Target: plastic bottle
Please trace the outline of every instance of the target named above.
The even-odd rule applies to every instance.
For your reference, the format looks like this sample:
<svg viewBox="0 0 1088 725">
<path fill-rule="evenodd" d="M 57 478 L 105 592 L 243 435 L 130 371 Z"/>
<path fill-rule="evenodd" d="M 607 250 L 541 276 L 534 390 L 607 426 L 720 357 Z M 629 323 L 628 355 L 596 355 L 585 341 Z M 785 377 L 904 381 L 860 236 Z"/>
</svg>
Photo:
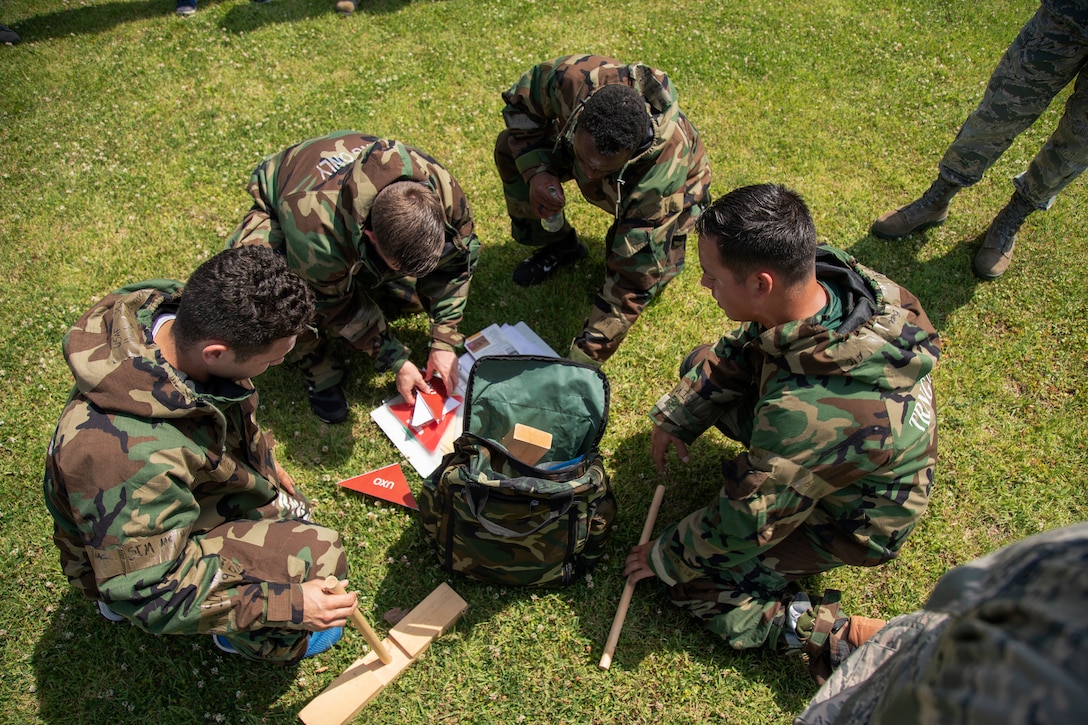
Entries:
<svg viewBox="0 0 1088 725">
<path fill-rule="evenodd" d="M 561 230 L 565 223 L 565 217 L 564 212 L 561 208 L 559 212 L 549 217 L 541 219 L 541 224 L 544 229 L 549 232 L 557 232 Z M 549 186 L 547 189 L 549 193 L 556 201 L 560 201 L 559 193 L 555 186 Z"/>
</svg>

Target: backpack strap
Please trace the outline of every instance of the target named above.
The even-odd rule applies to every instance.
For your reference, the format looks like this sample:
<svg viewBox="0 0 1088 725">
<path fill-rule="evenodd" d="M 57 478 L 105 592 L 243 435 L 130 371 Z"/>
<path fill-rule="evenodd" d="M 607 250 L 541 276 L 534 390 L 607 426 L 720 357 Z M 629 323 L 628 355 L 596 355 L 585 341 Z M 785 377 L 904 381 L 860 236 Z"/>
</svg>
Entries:
<svg viewBox="0 0 1088 725">
<path fill-rule="evenodd" d="M 842 614 L 840 606 L 841 594 L 839 590 L 827 589 L 818 602 L 813 602 L 812 614 L 813 618 L 812 631 L 804 641 L 802 650 L 808 658 L 810 673 L 821 686 L 831 674 L 832 670 L 845 660 L 853 649 L 840 633 L 849 620 Z"/>
</svg>

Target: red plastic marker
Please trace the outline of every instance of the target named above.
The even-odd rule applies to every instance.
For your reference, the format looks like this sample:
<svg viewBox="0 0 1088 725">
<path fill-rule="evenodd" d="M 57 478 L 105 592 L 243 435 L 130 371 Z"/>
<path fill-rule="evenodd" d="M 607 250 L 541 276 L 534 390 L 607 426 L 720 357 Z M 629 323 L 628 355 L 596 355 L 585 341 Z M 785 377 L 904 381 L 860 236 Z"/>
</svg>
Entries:
<svg viewBox="0 0 1088 725">
<path fill-rule="evenodd" d="M 338 485 L 410 508 L 418 510 L 418 506 L 408 485 L 400 465 L 395 463 L 388 466 L 340 481 Z"/>
</svg>

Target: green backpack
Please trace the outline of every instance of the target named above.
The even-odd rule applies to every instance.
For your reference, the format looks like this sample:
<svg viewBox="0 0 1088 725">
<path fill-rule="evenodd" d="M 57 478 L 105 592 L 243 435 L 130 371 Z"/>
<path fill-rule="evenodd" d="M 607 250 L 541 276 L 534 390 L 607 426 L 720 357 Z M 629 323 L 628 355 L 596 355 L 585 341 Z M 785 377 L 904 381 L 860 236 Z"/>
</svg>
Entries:
<svg viewBox="0 0 1088 725">
<path fill-rule="evenodd" d="M 598 448 L 607 423 L 609 388 L 607 378 L 599 369 L 564 359 L 514 355 L 483 357 L 475 363 L 469 375 L 464 409 L 464 431 L 437 469 L 425 480 L 418 500 L 423 528 L 433 543 L 445 570 L 479 580 L 514 586 L 553 586 L 570 584 L 598 561 L 615 517 L 616 505 Z M 552 434 L 551 448 L 535 466 L 514 457 L 501 442 L 518 422 Z"/>
</svg>

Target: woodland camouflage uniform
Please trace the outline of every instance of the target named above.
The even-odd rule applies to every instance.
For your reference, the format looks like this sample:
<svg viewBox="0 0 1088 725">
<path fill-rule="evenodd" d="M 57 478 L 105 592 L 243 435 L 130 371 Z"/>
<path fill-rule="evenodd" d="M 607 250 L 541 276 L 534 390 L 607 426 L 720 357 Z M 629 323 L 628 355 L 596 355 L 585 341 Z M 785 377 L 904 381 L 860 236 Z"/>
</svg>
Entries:
<svg viewBox="0 0 1088 725">
<path fill-rule="evenodd" d="M 557 58 L 533 67 L 503 95 L 506 128 L 496 142 L 495 157 L 504 190 L 515 242 L 538 247 L 562 241 L 572 231 L 568 223 L 558 232 L 546 232 L 529 204 L 529 179 L 541 172 L 550 172 L 564 182 L 574 178 L 587 201 L 613 215 L 614 221 L 607 233 L 606 275 L 583 329 L 574 343 L 584 355 L 601 363 L 614 353 L 643 309 L 683 269 L 686 237 L 709 199 L 710 167 L 699 133 L 679 109 L 676 92 L 666 74 L 642 64 L 626 64 L 614 59 L 589 54 Z M 579 122 L 582 103 L 599 87 L 617 82 L 632 86 L 643 94 L 651 119 L 646 141 L 618 174 L 601 179 L 588 179 L 575 162 L 572 141 Z"/>
<path fill-rule="evenodd" d="M 705 508 L 664 529 L 649 553 L 649 566 L 669 587 L 672 600 L 704 621 L 707 627 L 737 649 L 768 645 L 784 647 L 783 614 L 797 590 L 796 581 L 842 565 L 877 566 L 894 558 L 928 505 L 936 454 L 936 421 L 930 373 L 939 358 L 939 339 L 916 298 L 903 288 L 837 250 L 820 247 L 815 274 L 833 302 L 821 315 L 768 329 L 751 322 L 722 337 L 714 347 L 696 348 L 682 367 L 682 381 L 653 407 L 649 415 L 663 430 L 689 444 L 712 425 L 746 446 L 748 451 L 722 463 L 724 481 L 719 495 Z M 814 599 L 813 617 L 824 626 L 837 621 L 837 593 L 830 590 L 823 600 Z M 812 643 L 824 647 L 828 630 L 818 624 Z"/>
<path fill-rule="evenodd" d="M 855 723 L 958 723 L 963 725 L 1088 723 L 1088 618 L 1083 613 L 1088 594 L 1088 523 L 1083 522 L 1021 540 L 982 558 L 956 568 L 942 576 L 923 610 L 895 618 L 856 651 L 835 671 L 795 722 L 799 725 L 851 725 Z"/>
<path fill-rule="evenodd" d="M 438 162 L 421 151 L 392 140 L 381 139 L 351 131 L 342 131 L 296 144 L 264 160 L 253 172 L 248 186 L 255 203 L 228 241 L 227 246 L 261 244 L 286 255 L 289 267 L 309 282 L 317 297 L 318 324 L 323 336 L 300 336 L 292 360 L 298 364 L 313 390 L 320 391 L 341 383 L 343 367 L 326 353 L 326 336 L 337 337 L 373 358 L 376 371 L 397 371 L 409 358 L 410 350 L 391 334 L 377 300 L 384 295 L 393 300 L 415 291 L 431 320 L 431 348 L 452 351 L 464 341 L 457 328 L 462 319 L 471 280 L 480 252 L 469 205 L 459 184 Z M 418 280 L 390 271 L 363 235 L 376 194 L 394 182 L 415 180 L 438 193 L 446 216 L 446 242 L 437 269 Z"/>
<path fill-rule="evenodd" d="M 260 430 L 255 419 L 257 396 L 249 381 L 217 379 L 198 384 L 167 363 L 152 337 L 153 318 L 176 310 L 181 283 L 159 280 L 125 288 L 101 300 L 67 332 L 63 352 L 77 382 L 49 444 L 44 481 L 45 501 L 55 521 L 54 541 L 60 550 L 62 568 L 72 585 L 147 631 L 158 634 L 224 633 L 239 652 L 252 658 L 287 661 L 299 660 L 307 649 L 308 633 L 302 629 L 304 606 L 301 582 L 346 574 L 346 559 L 337 532 L 306 522 L 310 502 L 287 493 L 276 477 L 272 438 Z"/>
</svg>

